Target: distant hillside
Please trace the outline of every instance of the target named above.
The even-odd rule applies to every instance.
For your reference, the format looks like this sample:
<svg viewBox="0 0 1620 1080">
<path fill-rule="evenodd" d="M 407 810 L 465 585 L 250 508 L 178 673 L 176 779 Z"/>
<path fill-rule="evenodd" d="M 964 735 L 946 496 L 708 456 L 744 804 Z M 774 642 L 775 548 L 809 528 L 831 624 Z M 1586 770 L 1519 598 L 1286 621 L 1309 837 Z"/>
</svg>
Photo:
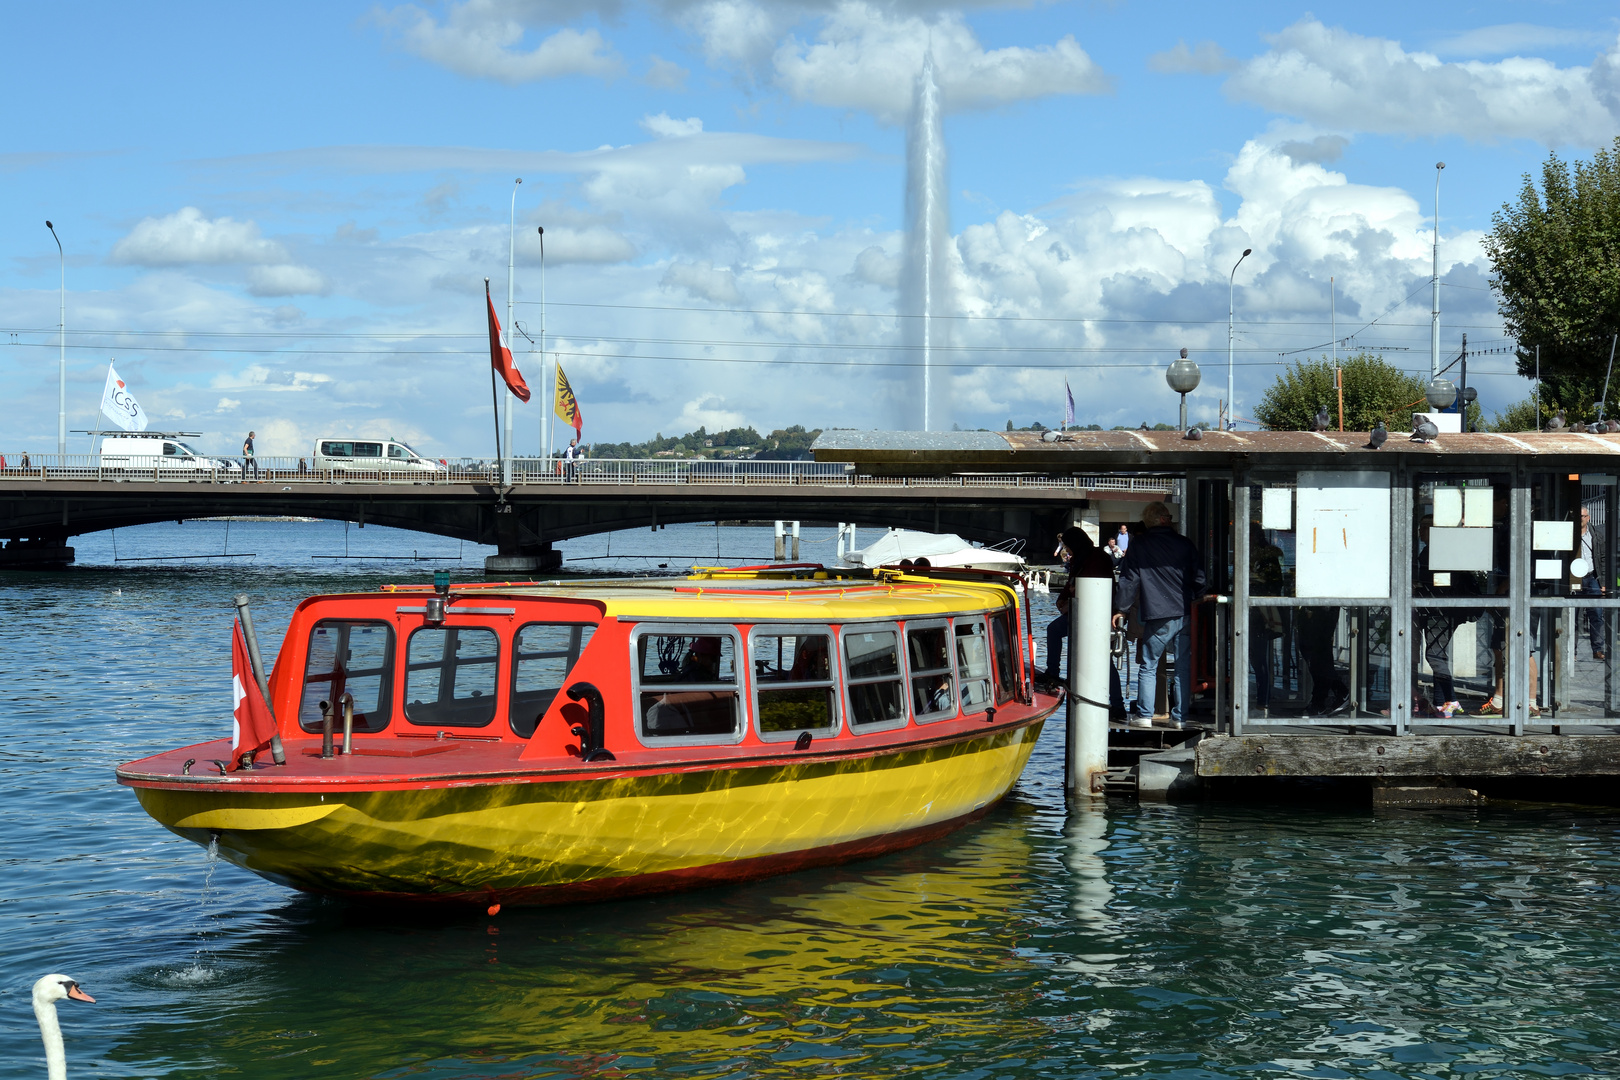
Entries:
<svg viewBox="0 0 1620 1080">
<path fill-rule="evenodd" d="M 799 424 L 788 428 L 775 430 L 763 437 L 754 427 L 734 428 L 726 431 L 710 433 L 703 427 L 681 436 L 666 437 L 659 433 L 654 438 L 641 443 L 593 443 L 586 448 L 586 456 L 593 458 L 631 459 L 664 458 L 750 459 L 757 460 L 811 460 L 809 448 L 822 429 L 807 429 Z"/>
</svg>

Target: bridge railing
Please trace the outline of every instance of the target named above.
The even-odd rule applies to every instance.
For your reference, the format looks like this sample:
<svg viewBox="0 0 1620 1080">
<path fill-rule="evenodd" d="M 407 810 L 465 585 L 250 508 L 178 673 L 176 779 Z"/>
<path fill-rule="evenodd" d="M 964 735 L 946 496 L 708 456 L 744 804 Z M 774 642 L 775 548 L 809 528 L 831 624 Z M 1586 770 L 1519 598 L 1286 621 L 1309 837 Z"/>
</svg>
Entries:
<svg viewBox="0 0 1620 1080">
<path fill-rule="evenodd" d="M 1170 480 L 1159 477 L 1113 476 L 1051 476 L 1035 474 L 961 473 L 944 476 L 879 476 L 859 474 L 853 465 L 836 462 L 683 459 L 582 459 L 566 466 L 560 459 L 520 458 L 513 461 L 513 486 L 577 485 L 604 486 L 689 484 L 710 485 L 786 485 L 943 488 L 1024 488 L 1050 490 L 1109 490 L 1158 494 L 1170 490 Z M 245 470 L 242 458 L 160 458 L 151 463 L 106 464 L 97 454 L 0 454 L 0 480 L 201 483 L 269 482 L 346 485 L 448 485 L 501 483 L 500 462 L 476 458 L 441 459 L 428 467 L 406 465 L 314 469 L 304 457 L 260 456 Z"/>
</svg>

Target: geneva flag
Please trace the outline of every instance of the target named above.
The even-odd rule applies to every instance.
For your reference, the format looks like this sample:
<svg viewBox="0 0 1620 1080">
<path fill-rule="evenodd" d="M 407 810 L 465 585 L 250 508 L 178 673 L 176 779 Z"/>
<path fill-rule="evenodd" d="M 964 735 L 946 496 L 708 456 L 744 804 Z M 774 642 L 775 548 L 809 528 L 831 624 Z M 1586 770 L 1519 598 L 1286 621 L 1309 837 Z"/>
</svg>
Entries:
<svg viewBox="0 0 1620 1080">
<path fill-rule="evenodd" d="M 488 304 L 488 326 L 492 368 L 499 373 L 512 393 L 524 402 L 530 401 L 531 393 L 525 381 L 515 365 L 510 350 L 501 343 L 501 329 L 489 291 L 489 285 L 486 278 L 486 300 Z"/>
<path fill-rule="evenodd" d="M 556 369 L 556 381 L 554 410 L 556 415 L 575 428 L 576 436 L 582 436 L 582 414 L 573 391 L 559 363 Z"/>
<path fill-rule="evenodd" d="M 243 633 L 238 619 L 233 626 L 232 668 L 233 672 L 233 724 L 232 747 L 227 769 L 232 772 L 239 768 L 242 755 L 267 747 L 275 733 L 274 720 L 251 669 Z"/>
<path fill-rule="evenodd" d="M 101 410 L 112 422 L 125 431 L 147 431 L 148 423 L 146 415 L 124 382 L 117 374 L 112 363 L 109 364 Z"/>
</svg>

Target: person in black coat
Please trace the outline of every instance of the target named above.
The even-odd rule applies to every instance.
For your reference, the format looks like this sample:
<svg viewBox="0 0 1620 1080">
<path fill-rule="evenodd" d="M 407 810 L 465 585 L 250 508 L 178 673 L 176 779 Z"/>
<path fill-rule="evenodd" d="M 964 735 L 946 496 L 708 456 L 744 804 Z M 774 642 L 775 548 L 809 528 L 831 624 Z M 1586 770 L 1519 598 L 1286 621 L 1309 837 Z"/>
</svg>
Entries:
<svg viewBox="0 0 1620 1080">
<path fill-rule="evenodd" d="M 1046 636 L 1048 667 L 1038 680 L 1047 688 L 1055 689 L 1061 682 L 1060 677 L 1065 639 L 1069 636 L 1070 610 L 1076 591 L 1075 578 L 1082 577 L 1114 578 L 1114 559 L 1105 551 L 1097 547 L 1085 531 L 1077 526 L 1070 526 L 1061 534 L 1060 542 L 1069 580 L 1056 598 L 1059 614 L 1048 626 Z M 1126 712 L 1116 672 L 1110 680 L 1110 711 L 1115 718 L 1122 719 Z"/>
<path fill-rule="evenodd" d="M 1154 714 L 1158 662 L 1173 645 L 1176 658 L 1176 696 L 1168 714 L 1177 727 L 1184 723 L 1191 694 L 1192 649 L 1189 617 L 1192 603 L 1206 591 L 1206 580 L 1198 548 L 1174 528 L 1167 505 L 1154 501 L 1145 507 L 1141 519 L 1146 530 L 1133 537 L 1122 564 L 1115 599 L 1114 625 L 1124 627 L 1129 607 L 1136 605 L 1145 630 L 1132 722 L 1140 726 L 1151 726 Z"/>
</svg>

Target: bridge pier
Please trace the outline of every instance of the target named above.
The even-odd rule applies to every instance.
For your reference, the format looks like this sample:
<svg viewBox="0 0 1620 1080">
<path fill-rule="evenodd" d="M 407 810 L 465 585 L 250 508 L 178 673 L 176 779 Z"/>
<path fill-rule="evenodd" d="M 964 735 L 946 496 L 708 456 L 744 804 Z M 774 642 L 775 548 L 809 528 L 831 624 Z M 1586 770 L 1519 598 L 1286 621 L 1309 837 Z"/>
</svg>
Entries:
<svg viewBox="0 0 1620 1080">
<path fill-rule="evenodd" d="M 39 539 L 14 539 L 0 547 L 0 570 L 31 569 L 63 569 L 75 562 L 75 550 L 60 539 L 43 538 Z"/>
</svg>

